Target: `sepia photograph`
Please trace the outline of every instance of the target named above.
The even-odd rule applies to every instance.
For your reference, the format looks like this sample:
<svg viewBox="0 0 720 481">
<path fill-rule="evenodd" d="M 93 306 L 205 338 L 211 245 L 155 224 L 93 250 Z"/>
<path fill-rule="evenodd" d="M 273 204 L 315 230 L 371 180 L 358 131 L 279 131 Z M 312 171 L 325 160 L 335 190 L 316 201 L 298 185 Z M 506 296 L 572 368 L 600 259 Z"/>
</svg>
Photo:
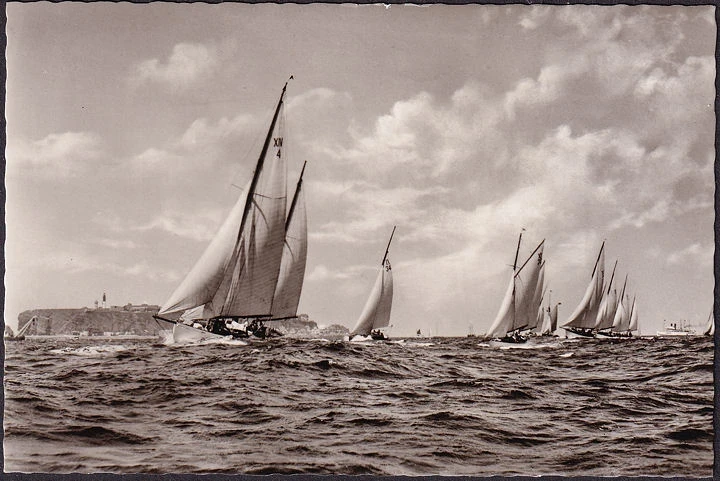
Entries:
<svg viewBox="0 0 720 481">
<path fill-rule="evenodd" d="M 713 5 L 489 5 L 11 2 L 6 4 L 3 472 L 12 473 L 448 476 L 713 476 L 714 455 L 714 261 L 716 13 Z"/>
</svg>

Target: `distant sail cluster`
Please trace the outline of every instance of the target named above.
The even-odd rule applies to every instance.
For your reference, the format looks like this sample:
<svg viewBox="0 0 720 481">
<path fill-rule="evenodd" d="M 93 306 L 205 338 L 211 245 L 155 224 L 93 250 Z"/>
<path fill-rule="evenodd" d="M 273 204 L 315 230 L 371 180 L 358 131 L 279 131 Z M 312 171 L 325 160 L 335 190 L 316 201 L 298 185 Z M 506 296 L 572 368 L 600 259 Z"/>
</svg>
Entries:
<svg viewBox="0 0 720 481">
<path fill-rule="evenodd" d="M 519 238 L 510 282 L 498 313 L 487 333 L 486 337 L 506 342 L 525 342 L 528 335 L 552 335 L 557 329 L 558 307 L 560 303 L 551 306 L 549 300 L 546 307 L 541 306 L 546 293 L 545 278 L 545 261 L 543 257 L 544 240 L 539 244 L 528 258 L 518 268 L 518 256 L 522 239 L 522 232 Z M 617 260 L 614 267 L 609 282 L 605 283 L 605 243 L 603 242 L 591 275 L 591 280 L 580 303 L 561 327 L 565 329 L 568 337 L 595 337 L 599 335 L 610 337 L 630 337 L 633 331 L 638 331 L 638 315 L 635 297 L 631 302 L 627 291 L 627 275 L 619 296 L 613 284 Z"/>
</svg>

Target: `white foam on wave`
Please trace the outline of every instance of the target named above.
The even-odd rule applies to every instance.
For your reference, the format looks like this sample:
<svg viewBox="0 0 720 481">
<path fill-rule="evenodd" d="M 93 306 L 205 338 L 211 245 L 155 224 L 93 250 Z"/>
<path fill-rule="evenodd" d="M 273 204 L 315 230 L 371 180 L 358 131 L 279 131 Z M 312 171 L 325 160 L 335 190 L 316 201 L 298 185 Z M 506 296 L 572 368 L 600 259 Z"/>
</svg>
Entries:
<svg viewBox="0 0 720 481">
<path fill-rule="evenodd" d="M 559 357 L 566 358 L 568 358 L 574 355 L 574 353 L 572 352 L 569 352 L 561 354 L 560 353 Z"/>
<path fill-rule="evenodd" d="M 201 340 L 196 344 L 203 345 L 210 345 L 217 344 L 237 346 L 247 346 L 248 342 L 228 336 L 229 337 L 216 338 Z"/>
<path fill-rule="evenodd" d="M 408 345 L 406 346 L 417 347 L 427 347 L 435 345 L 434 343 L 430 342 L 411 342 L 406 344 Z"/>
<path fill-rule="evenodd" d="M 109 354 L 114 354 L 128 350 L 131 347 L 123 345 L 95 345 L 93 346 L 86 346 L 75 348 L 68 347 L 60 349 L 56 349 L 49 351 L 55 354 L 65 354 L 90 357 L 95 356 L 101 356 Z"/>
</svg>

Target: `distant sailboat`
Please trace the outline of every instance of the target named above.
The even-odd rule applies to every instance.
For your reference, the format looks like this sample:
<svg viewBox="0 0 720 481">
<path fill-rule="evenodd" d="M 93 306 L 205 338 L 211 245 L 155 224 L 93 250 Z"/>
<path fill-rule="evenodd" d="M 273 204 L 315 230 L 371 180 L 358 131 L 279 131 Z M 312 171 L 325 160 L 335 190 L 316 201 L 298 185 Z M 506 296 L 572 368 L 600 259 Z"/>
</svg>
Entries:
<svg viewBox="0 0 720 481">
<path fill-rule="evenodd" d="M 711 310 L 707 323 L 706 328 L 704 335 L 709 336 L 714 336 L 715 329 L 715 325 L 713 313 Z"/>
<path fill-rule="evenodd" d="M 18 333 L 18 335 L 15 335 L 15 334 L 9 325 L 5 325 L 4 336 L 4 340 L 9 341 L 17 341 L 24 340 L 25 338 L 24 334 Z"/>
<path fill-rule="evenodd" d="M 538 331 L 539 336 L 553 336 L 555 331 L 557 330 L 558 308 L 562 303 L 556 303 L 551 309 L 551 299 L 550 299 L 552 291 L 550 291 L 550 295 L 548 297 L 548 303 L 546 308 L 542 309 L 543 315 L 543 320 Z"/>
<path fill-rule="evenodd" d="M 392 271 L 388 255 L 390 246 L 396 227 L 393 228 L 381 265 L 380 271 L 363 310 L 355 326 L 349 335 L 349 340 L 356 336 L 371 337 L 376 340 L 387 339 L 382 329 L 389 326 L 392 303 L 393 291 L 393 282 Z"/>
<path fill-rule="evenodd" d="M 282 154 L 284 122 L 278 122 L 284 103 L 287 82 L 283 88 L 252 177 L 225 221 L 203 254 L 180 285 L 160 309 L 155 319 L 173 323 L 173 337 L 178 342 L 228 336 L 239 337 L 269 337 L 280 333 L 264 325 L 265 320 L 295 316 L 305 268 L 306 244 L 306 225 L 302 189 L 302 175 L 298 184 L 291 209 L 287 216 L 286 167 Z"/>
<path fill-rule="evenodd" d="M 534 328 L 537 321 L 538 301 L 536 290 L 543 263 L 544 240 L 539 244 L 521 267 L 516 269 L 520 245 L 522 237 L 522 232 L 518 241 L 512 275 L 504 298 L 498 313 L 487 333 L 486 338 L 494 339 L 504 342 L 519 343 L 526 342 L 526 337 L 520 335 L 520 331 L 530 326 Z"/>
<path fill-rule="evenodd" d="M 566 331 L 566 335 L 571 334 L 567 337 L 573 337 L 577 336 L 586 337 L 595 337 L 593 331 L 594 330 L 600 305 L 603 296 L 604 276 L 604 248 L 605 242 L 603 242 L 591 276 L 591 280 L 581 301 L 566 323 L 562 326 Z"/>
</svg>

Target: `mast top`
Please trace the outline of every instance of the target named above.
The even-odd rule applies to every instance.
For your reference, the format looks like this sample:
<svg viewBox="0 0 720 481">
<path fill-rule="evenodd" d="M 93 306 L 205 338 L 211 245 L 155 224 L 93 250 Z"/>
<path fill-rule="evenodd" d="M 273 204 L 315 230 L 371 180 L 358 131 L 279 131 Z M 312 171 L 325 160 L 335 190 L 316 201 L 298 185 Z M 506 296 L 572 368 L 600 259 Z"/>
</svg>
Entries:
<svg viewBox="0 0 720 481">
<path fill-rule="evenodd" d="M 394 226 L 385 252 L 382 262 L 381 261 L 381 266 L 384 266 L 388 255 L 391 242 L 394 235 L 395 229 L 396 231 L 396 226 Z"/>
<path fill-rule="evenodd" d="M 282 90 L 283 95 L 284 94 L 286 90 L 287 86 L 289 82 L 289 81 L 294 79 L 294 77 L 295 76 L 291 75 L 284 85 L 284 86 Z"/>
<path fill-rule="evenodd" d="M 591 279 L 595 274 L 596 270 L 601 256 L 604 249 L 604 247 L 606 240 L 604 239 L 597 257 L 596 262 L 593 269 L 591 276 Z"/>
</svg>

